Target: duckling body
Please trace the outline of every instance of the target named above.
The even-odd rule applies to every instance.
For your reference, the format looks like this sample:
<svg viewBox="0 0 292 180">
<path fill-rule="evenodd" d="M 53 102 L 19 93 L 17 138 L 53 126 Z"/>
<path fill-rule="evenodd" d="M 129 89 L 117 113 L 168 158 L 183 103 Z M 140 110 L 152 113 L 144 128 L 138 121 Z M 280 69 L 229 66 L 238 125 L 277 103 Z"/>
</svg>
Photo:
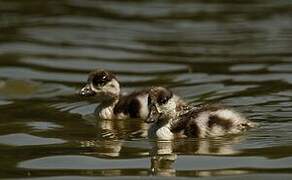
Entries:
<svg viewBox="0 0 292 180">
<path fill-rule="evenodd" d="M 229 134 L 237 134 L 247 130 L 249 128 L 254 126 L 255 124 L 248 120 L 244 116 L 237 112 L 231 109 L 222 106 L 216 105 L 203 105 L 199 106 L 185 105 L 181 108 L 177 108 L 173 102 L 172 104 L 172 97 L 168 97 L 162 102 L 158 102 L 161 97 L 157 97 L 157 90 L 153 89 L 149 96 L 152 106 L 149 108 L 151 112 L 146 122 L 153 122 L 149 129 L 149 137 L 161 139 L 173 139 L 177 137 L 190 137 L 199 138 L 212 137 L 223 136 Z"/>
<path fill-rule="evenodd" d="M 183 131 L 183 134 L 189 137 L 194 137 L 199 138 L 210 137 L 223 136 L 229 134 L 238 134 L 244 131 L 253 126 L 253 123 L 248 120 L 241 114 L 231 109 L 214 105 L 205 105 L 203 106 L 196 107 L 189 110 L 185 113 L 184 112 L 174 120 L 171 124 L 171 131 L 175 133 Z"/>
<path fill-rule="evenodd" d="M 121 95 L 116 99 L 113 100 L 115 101 L 110 101 L 101 103 L 96 109 L 95 113 L 102 119 L 120 119 L 135 118 L 139 118 L 146 119 L 148 115 L 149 112 L 147 103 L 148 95 L 147 90 L 140 90 L 142 91 L 137 91 L 132 93 L 128 95 Z"/>
<path fill-rule="evenodd" d="M 100 101 L 100 105 L 96 108 L 95 112 L 99 118 L 104 119 L 119 119 L 136 118 L 140 118 L 145 120 L 148 116 L 149 112 L 148 100 L 149 90 L 151 89 L 145 89 L 131 93 L 127 95 L 122 95 L 120 88 L 120 84 L 115 75 L 107 70 L 97 69 L 89 74 L 88 80 L 86 85 L 80 90 L 79 94 L 82 96 L 94 96 Z M 184 103 L 178 96 L 174 95 L 179 103 Z"/>
</svg>

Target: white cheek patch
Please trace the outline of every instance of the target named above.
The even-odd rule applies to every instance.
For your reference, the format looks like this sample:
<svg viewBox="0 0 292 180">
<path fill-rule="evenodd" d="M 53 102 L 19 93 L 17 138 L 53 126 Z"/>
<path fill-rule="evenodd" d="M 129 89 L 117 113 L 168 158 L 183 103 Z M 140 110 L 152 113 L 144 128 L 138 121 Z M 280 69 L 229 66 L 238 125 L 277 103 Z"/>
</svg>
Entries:
<svg viewBox="0 0 292 180">
<path fill-rule="evenodd" d="M 176 102 L 174 98 L 171 98 L 166 104 L 158 106 L 158 108 L 157 109 L 159 113 L 161 113 L 166 116 L 170 118 L 174 118 L 176 115 Z"/>
<path fill-rule="evenodd" d="M 105 85 L 102 89 L 103 92 L 109 92 L 116 95 L 119 95 L 120 91 L 120 86 L 118 82 L 114 79 L 113 79 Z"/>
</svg>

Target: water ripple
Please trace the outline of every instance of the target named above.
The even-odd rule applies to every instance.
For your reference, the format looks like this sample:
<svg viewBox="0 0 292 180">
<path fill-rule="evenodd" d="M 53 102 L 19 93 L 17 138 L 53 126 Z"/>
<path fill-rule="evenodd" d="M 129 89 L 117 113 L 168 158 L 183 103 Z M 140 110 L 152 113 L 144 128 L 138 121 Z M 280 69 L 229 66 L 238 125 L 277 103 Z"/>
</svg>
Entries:
<svg viewBox="0 0 292 180">
<path fill-rule="evenodd" d="M 45 138 L 31 135 L 23 133 L 16 133 L 18 134 L 14 134 L 2 135 L 0 137 L 0 144 L 2 144 L 14 146 L 32 146 L 32 145 L 36 146 L 54 144 L 62 144 L 66 142 L 66 141 L 61 139 L 55 138 Z"/>
<path fill-rule="evenodd" d="M 240 1 L 224 0 L 220 1 L 208 0 L 191 1 L 187 0 L 148 1 L 144 0 L 111 1 L 73 0 L 62 1 L 52 0 L 34 1 L 30 0 L 24 1 L 19 0 L 7 1 L 0 0 L 0 42 L 0 101 L 1 123 L 0 150 L 2 155 L 0 159 L 0 178 L 16 178 L 45 179 L 98 178 L 102 176 L 118 176 L 125 179 L 148 176 L 158 180 L 163 176 L 220 178 L 288 178 L 291 173 L 291 156 L 292 95 L 291 90 L 292 76 L 291 29 L 292 2 L 287 1 L 270 1 L 252 0 Z M 163 142 L 147 139 L 148 125 L 139 120 L 100 120 L 93 114 L 98 102 L 93 98 L 81 98 L 74 93 L 83 86 L 89 72 L 96 68 L 103 68 L 114 72 L 121 83 L 123 93 L 156 85 L 169 87 L 189 102 L 197 104 L 214 102 L 227 105 L 241 112 L 253 121 L 257 122 L 259 126 L 239 136 L 210 139 L 184 139 L 168 142 Z"/>
</svg>

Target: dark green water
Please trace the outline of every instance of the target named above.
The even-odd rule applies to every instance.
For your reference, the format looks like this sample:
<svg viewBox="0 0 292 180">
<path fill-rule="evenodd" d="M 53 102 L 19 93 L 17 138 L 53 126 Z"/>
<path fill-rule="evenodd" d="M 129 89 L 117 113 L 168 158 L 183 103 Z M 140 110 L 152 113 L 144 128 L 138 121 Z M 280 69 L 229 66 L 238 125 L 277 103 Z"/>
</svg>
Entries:
<svg viewBox="0 0 292 180">
<path fill-rule="evenodd" d="M 13 179 L 40 179 L 44 180 L 63 179 L 127 179 L 145 178 L 159 179 L 165 176 L 176 176 L 182 178 L 204 177 L 206 179 L 292 179 L 292 5 L 292 1 L 228 0 L 201 0 L 135 1 L 51 0 L 0 0 L 0 172 L 0 178 Z M 75 95 L 76 90 L 86 81 L 87 73 L 96 67 L 106 68 L 116 73 L 122 84 L 124 92 L 155 85 L 167 85 L 188 101 L 193 103 L 218 102 L 234 107 L 254 121 L 260 123 L 258 127 L 240 136 L 213 140 L 180 140 L 173 142 L 153 142 L 136 131 L 147 128 L 140 120 L 108 121 L 97 120 L 91 115 L 97 104 L 95 100 L 81 98 Z M 104 137 L 110 133 L 112 137 Z"/>
</svg>

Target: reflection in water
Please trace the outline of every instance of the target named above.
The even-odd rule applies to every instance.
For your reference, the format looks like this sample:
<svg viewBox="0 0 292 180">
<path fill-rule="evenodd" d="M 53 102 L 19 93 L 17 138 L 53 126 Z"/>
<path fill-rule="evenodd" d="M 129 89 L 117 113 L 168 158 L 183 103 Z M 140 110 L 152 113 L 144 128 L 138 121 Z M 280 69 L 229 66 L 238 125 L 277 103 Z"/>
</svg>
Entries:
<svg viewBox="0 0 292 180">
<path fill-rule="evenodd" d="M 151 158 L 151 171 L 153 175 L 166 176 L 177 176 L 176 170 L 174 164 L 177 158 L 180 154 L 201 156 L 199 155 L 234 155 L 238 153 L 237 151 L 233 149 L 233 146 L 241 141 L 242 137 L 237 136 L 232 138 L 224 139 L 207 139 L 189 140 L 185 140 L 181 139 L 174 141 L 159 141 L 153 142 L 153 146 L 150 154 Z M 203 171 L 194 169 L 196 176 L 206 176 L 209 175 L 210 176 L 214 173 L 211 171 Z M 216 174 L 226 175 L 229 173 L 224 169 L 220 170 L 217 170 Z"/>
<path fill-rule="evenodd" d="M 238 144 L 243 140 L 243 136 L 228 137 L 212 139 L 178 139 L 174 141 L 150 141 L 150 143 L 138 137 L 139 141 L 133 141 L 132 139 L 130 143 L 124 140 L 126 138 L 118 138 L 117 135 L 121 136 L 121 129 L 127 129 L 127 123 L 120 123 L 110 120 L 99 120 L 98 128 L 100 128 L 97 140 L 81 141 L 81 146 L 85 148 L 90 148 L 83 155 L 92 155 L 101 158 L 109 158 L 120 159 L 129 158 L 129 156 L 136 157 L 143 157 L 150 156 L 150 160 L 148 169 L 149 175 L 168 176 L 175 176 L 179 174 L 174 166 L 177 159 L 180 155 L 211 156 L 228 156 L 240 153 L 232 147 Z M 230 169 L 212 170 L 198 170 L 194 169 L 192 175 L 193 176 L 204 176 L 238 174 L 247 173 L 247 170 L 234 170 Z M 122 175 L 123 171 L 116 170 L 106 171 L 111 175 Z"/>
<path fill-rule="evenodd" d="M 119 120 L 111 120 L 99 119 L 95 122 L 96 124 L 96 129 L 97 135 L 96 133 L 97 140 L 82 141 L 81 144 L 82 147 L 93 147 L 97 148 L 97 154 L 102 156 L 109 157 L 121 157 L 120 152 L 123 146 L 126 139 L 132 140 L 139 139 L 147 137 L 148 128 L 148 124 L 139 119 Z M 97 117 L 94 115 L 87 115 L 83 117 L 89 121 L 96 120 Z M 136 153 L 143 156 L 146 153 L 144 152 L 140 153 Z M 132 122 L 135 121 L 135 123 Z"/>
<path fill-rule="evenodd" d="M 168 176 L 175 176 L 176 171 L 175 170 L 173 166 L 174 163 L 177 158 L 177 155 L 174 153 L 173 148 L 173 142 L 169 141 L 156 141 L 158 142 L 153 142 L 153 146 L 150 154 L 151 158 L 151 173 L 152 171 L 153 175 Z"/>
<path fill-rule="evenodd" d="M 84 147 L 94 147 L 98 149 L 98 154 L 102 156 L 111 157 L 118 157 L 120 156 L 120 152 L 122 148 L 122 140 L 119 140 L 117 133 L 121 131 L 123 128 L 124 124 L 114 120 L 109 120 L 99 119 L 97 122 L 97 127 L 96 125 L 97 131 L 97 139 L 102 139 L 100 140 L 95 140 L 81 141 L 81 146 Z M 93 115 L 87 115 L 84 117 L 88 120 L 96 119 L 97 117 Z M 118 129 L 116 128 L 114 127 L 118 127 Z"/>
</svg>

